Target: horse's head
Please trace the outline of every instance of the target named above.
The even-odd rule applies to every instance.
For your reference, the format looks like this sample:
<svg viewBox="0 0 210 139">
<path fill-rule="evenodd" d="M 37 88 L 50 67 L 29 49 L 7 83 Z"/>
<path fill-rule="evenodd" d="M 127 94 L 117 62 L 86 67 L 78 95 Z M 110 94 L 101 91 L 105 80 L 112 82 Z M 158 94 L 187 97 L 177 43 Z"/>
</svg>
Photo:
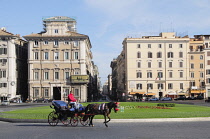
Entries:
<svg viewBox="0 0 210 139">
<path fill-rule="evenodd" d="M 119 110 L 119 104 L 121 103 L 117 102 L 115 102 L 114 101 L 113 106 L 115 113 Z"/>
</svg>

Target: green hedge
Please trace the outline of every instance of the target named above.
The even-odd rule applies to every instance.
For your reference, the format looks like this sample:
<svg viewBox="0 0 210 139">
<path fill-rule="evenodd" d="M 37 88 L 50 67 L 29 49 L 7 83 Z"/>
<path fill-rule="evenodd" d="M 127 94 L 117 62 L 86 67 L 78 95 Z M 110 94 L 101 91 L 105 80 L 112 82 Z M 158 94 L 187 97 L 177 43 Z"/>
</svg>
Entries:
<svg viewBox="0 0 210 139">
<path fill-rule="evenodd" d="M 175 107 L 175 104 L 173 103 L 158 103 L 157 106 L 164 107 Z"/>
</svg>

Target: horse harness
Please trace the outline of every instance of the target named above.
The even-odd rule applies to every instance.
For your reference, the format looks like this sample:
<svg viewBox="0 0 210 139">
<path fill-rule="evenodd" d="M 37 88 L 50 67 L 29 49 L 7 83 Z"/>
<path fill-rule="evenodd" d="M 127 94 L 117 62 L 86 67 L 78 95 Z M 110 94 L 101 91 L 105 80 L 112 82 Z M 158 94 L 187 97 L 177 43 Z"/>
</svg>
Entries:
<svg viewBox="0 0 210 139">
<path fill-rule="evenodd" d="M 106 104 L 104 103 L 103 103 L 98 106 L 98 110 L 101 112 L 103 112 L 107 110 Z"/>
</svg>

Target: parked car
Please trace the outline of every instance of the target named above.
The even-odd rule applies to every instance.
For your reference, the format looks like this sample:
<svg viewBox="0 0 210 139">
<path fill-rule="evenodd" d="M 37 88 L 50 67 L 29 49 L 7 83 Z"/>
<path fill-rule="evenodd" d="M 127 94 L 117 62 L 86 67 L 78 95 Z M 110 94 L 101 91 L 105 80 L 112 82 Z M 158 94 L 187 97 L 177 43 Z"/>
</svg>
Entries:
<svg viewBox="0 0 210 139">
<path fill-rule="evenodd" d="M 188 97 L 187 100 L 195 100 L 197 98 L 190 96 L 192 97 Z"/>
<path fill-rule="evenodd" d="M 172 100 L 171 97 L 165 97 L 161 98 L 161 101 L 171 101 Z"/>
<path fill-rule="evenodd" d="M 40 98 L 39 99 L 35 99 L 34 102 L 37 103 L 48 103 L 48 99 Z"/>
<path fill-rule="evenodd" d="M 184 96 L 180 96 L 179 98 L 175 98 L 174 100 L 186 100 L 186 97 Z"/>
<path fill-rule="evenodd" d="M 10 105 L 10 102 L 7 100 L 3 100 L 1 104 L 2 105 L 6 106 Z"/>
<path fill-rule="evenodd" d="M 196 99 L 199 100 L 203 100 L 205 98 L 202 96 L 197 96 Z"/>
<path fill-rule="evenodd" d="M 150 98 L 149 101 L 159 101 L 159 99 L 157 98 Z"/>
</svg>

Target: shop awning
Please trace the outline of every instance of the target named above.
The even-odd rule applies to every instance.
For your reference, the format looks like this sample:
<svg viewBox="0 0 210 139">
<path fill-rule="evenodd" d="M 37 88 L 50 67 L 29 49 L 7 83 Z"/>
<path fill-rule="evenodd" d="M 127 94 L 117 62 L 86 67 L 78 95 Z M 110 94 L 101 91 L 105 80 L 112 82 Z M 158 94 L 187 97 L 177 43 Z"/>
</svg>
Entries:
<svg viewBox="0 0 210 139">
<path fill-rule="evenodd" d="M 184 93 L 178 93 L 178 95 L 187 95 Z"/>
<path fill-rule="evenodd" d="M 139 94 L 145 94 L 145 92 L 131 92 L 128 94 L 134 95 L 138 93 Z"/>
<path fill-rule="evenodd" d="M 196 94 L 197 93 L 206 93 L 206 90 L 191 90 L 190 93 Z"/>
<path fill-rule="evenodd" d="M 156 93 L 148 93 L 145 95 L 156 95 Z"/>
</svg>

